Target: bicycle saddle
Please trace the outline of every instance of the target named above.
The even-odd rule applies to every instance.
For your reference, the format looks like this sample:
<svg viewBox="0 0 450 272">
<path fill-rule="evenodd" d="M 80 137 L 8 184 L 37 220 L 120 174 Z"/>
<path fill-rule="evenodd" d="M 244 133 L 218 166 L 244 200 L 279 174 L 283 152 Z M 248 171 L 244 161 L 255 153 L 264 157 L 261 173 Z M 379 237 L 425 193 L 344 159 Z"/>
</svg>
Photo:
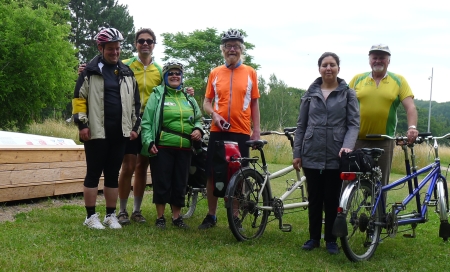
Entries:
<svg viewBox="0 0 450 272">
<path fill-rule="evenodd" d="M 363 148 L 360 150 L 362 150 L 364 154 L 372 156 L 372 158 L 378 158 L 384 153 L 384 149 L 378 148 Z"/>
<path fill-rule="evenodd" d="M 250 140 L 245 142 L 247 146 L 251 147 L 256 149 L 261 148 L 266 144 L 267 144 L 267 141 L 265 140 Z"/>
</svg>

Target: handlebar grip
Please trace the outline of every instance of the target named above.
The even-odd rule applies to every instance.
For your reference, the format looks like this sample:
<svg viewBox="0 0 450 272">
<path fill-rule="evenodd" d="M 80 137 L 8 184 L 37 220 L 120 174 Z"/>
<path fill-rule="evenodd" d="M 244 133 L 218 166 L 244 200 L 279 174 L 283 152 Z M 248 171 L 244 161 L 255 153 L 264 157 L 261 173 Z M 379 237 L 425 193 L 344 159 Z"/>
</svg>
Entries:
<svg viewBox="0 0 450 272">
<path fill-rule="evenodd" d="M 382 134 L 368 134 L 367 133 L 366 138 L 382 138 L 381 135 Z"/>
<path fill-rule="evenodd" d="M 285 129 L 284 127 L 284 132 L 293 132 L 298 128 L 296 127 L 286 127 Z"/>
<path fill-rule="evenodd" d="M 419 137 L 425 138 L 429 136 L 432 136 L 432 133 L 430 132 L 422 132 L 424 133 L 419 133 L 418 136 Z"/>
</svg>

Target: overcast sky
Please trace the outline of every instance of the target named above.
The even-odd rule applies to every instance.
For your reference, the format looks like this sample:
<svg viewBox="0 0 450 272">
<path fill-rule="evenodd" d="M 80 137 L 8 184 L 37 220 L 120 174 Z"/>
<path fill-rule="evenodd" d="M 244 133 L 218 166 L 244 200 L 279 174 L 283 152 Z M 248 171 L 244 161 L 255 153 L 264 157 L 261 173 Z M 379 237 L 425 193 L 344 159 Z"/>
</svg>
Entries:
<svg viewBox="0 0 450 272">
<path fill-rule="evenodd" d="M 283 0 L 271 1 L 255 1 L 251 0 L 231 1 L 196 0 L 185 1 L 177 0 L 161 1 L 119 0 L 119 3 L 128 5 L 128 11 L 134 19 L 136 29 L 143 27 L 149 27 L 156 33 L 158 42 L 153 53 L 160 64 L 164 49 L 159 34 L 166 32 L 174 33 L 179 32 L 189 33 L 197 29 L 216 28 L 220 33 L 230 28 L 239 28 L 245 30 L 248 36 L 245 40 L 255 45 L 255 49 L 248 52 L 254 57 L 254 62 L 262 66 L 258 71 L 268 82 L 270 74 L 275 74 L 279 80 L 283 80 L 288 86 L 306 89 L 319 74 L 317 60 L 324 51 L 335 52 L 341 59 L 340 72 L 339 76 L 349 82 L 355 74 L 369 71 L 368 54 L 371 45 L 381 43 L 389 45 L 392 55 L 388 70 L 402 75 L 408 80 L 416 99 L 429 100 L 432 88 L 432 100 L 440 102 L 450 101 L 450 85 L 444 83 L 450 79 L 450 6 L 446 0 L 412 1 L 401 0 L 357 1 L 352 0 L 292 1 Z M 433 80 L 429 80 L 433 69 Z"/>
</svg>

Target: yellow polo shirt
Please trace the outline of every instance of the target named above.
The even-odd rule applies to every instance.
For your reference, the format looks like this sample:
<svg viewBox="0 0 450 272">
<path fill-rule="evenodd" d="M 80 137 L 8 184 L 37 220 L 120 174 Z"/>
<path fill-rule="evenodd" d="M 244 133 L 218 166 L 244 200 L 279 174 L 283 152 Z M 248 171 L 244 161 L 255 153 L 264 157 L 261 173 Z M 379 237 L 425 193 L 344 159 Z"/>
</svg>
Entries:
<svg viewBox="0 0 450 272">
<path fill-rule="evenodd" d="M 386 76 L 381 80 L 378 87 L 370 72 L 366 72 L 355 76 L 349 83 L 349 87 L 355 90 L 360 106 L 360 130 L 358 139 L 366 139 L 366 134 L 381 134 L 395 136 L 395 132 L 397 123 L 397 109 L 403 99 L 410 97 L 414 98 L 411 88 L 403 76 L 391 72 L 387 72 Z"/>
<path fill-rule="evenodd" d="M 161 67 L 157 64 L 153 62 L 145 68 L 142 62 L 136 57 L 135 57 L 121 61 L 126 65 L 130 67 L 133 72 L 135 77 L 138 84 L 140 96 L 141 108 L 140 113 L 143 113 L 148 99 L 153 90 L 154 87 L 159 86 L 162 82 L 162 74 Z"/>
</svg>

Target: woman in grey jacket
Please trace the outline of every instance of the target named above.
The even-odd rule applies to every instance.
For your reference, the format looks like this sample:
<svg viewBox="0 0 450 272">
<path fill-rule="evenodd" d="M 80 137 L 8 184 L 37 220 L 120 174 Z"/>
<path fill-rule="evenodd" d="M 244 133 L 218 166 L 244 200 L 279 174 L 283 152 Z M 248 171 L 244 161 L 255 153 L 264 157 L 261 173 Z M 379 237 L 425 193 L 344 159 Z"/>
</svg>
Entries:
<svg viewBox="0 0 450 272">
<path fill-rule="evenodd" d="M 293 167 L 298 170 L 302 167 L 307 181 L 307 185 L 309 206 L 308 210 L 310 239 L 301 247 L 305 250 L 311 250 L 320 246 L 322 223 L 322 212 L 325 211 L 325 238 L 327 251 L 331 254 L 339 253 L 336 237 L 332 235 L 332 228 L 336 216 L 342 182 L 340 178 L 339 163 L 339 158 L 342 152 L 350 152 L 354 147 L 359 131 L 359 107 L 355 91 L 349 88 L 346 82 L 337 76 L 340 70 L 340 59 L 335 53 L 325 52 L 318 60 L 319 71 L 321 76 L 314 81 L 302 98 L 299 117 L 295 134 Z"/>
</svg>

